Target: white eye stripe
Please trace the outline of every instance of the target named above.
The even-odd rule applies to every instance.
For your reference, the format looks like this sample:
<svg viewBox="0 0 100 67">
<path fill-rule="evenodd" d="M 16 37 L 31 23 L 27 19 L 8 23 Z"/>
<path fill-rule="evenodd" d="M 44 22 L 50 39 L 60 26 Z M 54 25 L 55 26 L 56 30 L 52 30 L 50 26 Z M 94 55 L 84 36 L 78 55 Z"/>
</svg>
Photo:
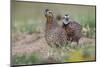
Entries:
<svg viewBox="0 0 100 67">
<path fill-rule="evenodd" d="M 65 15 L 64 18 L 67 18 Z"/>
<path fill-rule="evenodd" d="M 65 15 L 64 18 L 68 18 L 70 17 Z"/>
<path fill-rule="evenodd" d="M 48 11 L 51 12 L 53 11 Z"/>
</svg>

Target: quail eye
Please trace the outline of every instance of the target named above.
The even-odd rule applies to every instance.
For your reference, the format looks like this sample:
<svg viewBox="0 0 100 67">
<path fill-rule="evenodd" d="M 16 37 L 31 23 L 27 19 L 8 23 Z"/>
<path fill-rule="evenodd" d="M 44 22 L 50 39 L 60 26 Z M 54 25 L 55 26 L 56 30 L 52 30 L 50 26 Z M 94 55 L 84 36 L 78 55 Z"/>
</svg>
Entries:
<svg viewBox="0 0 100 67">
<path fill-rule="evenodd" d="M 50 11 L 49 13 L 51 13 Z"/>
<path fill-rule="evenodd" d="M 52 12 L 49 11 L 46 13 L 50 14 Z"/>
</svg>

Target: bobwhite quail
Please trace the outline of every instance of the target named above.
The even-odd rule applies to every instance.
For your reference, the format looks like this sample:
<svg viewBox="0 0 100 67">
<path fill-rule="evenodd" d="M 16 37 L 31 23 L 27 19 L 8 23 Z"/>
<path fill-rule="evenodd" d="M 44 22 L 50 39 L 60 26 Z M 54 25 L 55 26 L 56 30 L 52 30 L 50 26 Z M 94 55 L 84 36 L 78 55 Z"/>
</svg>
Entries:
<svg viewBox="0 0 100 67">
<path fill-rule="evenodd" d="M 73 21 L 72 18 L 71 20 L 69 15 L 65 15 L 63 18 L 63 22 L 62 26 L 65 30 L 68 38 L 68 41 L 74 42 L 72 41 L 77 42 L 77 46 L 79 43 L 79 41 L 82 35 L 81 29 L 82 31 L 82 27 L 77 21 Z"/>
<path fill-rule="evenodd" d="M 45 37 L 46 40 L 49 46 L 54 47 L 59 47 L 63 46 L 63 45 L 68 43 L 67 40 L 66 32 L 63 28 L 58 25 L 55 19 L 54 15 L 52 11 L 48 9 L 45 10 L 46 24 Z"/>
</svg>

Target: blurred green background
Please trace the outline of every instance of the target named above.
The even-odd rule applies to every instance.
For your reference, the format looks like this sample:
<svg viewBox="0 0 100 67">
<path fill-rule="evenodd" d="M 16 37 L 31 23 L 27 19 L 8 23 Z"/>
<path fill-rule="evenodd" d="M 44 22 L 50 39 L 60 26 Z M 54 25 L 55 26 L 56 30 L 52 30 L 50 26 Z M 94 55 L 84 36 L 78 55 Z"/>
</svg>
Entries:
<svg viewBox="0 0 100 67">
<path fill-rule="evenodd" d="M 12 26 L 11 31 L 12 29 L 12 40 L 13 44 L 12 44 L 13 47 L 11 48 L 15 51 L 18 51 L 14 49 L 16 48 L 15 47 L 17 46 L 22 46 L 23 44 L 20 45 L 18 44 L 13 46 L 15 44 L 20 42 L 22 36 L 24 36 L 24 40 L 26 36 L 32 34 L 36 33 L 43 34 L 44 34 L 46 19 L 44 15 L 44 10 L 48 8 L 49 9 L 50 9 L 54 12 L 55 16 L 59 15 L 64 16 L 65 14 L 69 14 L 71 17 L 72 18 L 77 21 L 81 24 L 83 28 L 82 32 L 87 38 L 87 42 L 81 44 L 79 44 L 83 46 L 81 48 L 77 47 L 75 48 L 71 47 L 71 49 L 75 49 L 75 51 L 73 52 L 64 52 L 65 56 L 64 54 L 64 59 L 62 59 L 62 62 L 71 62 L 84 61 L 88 61 L 95 60 L 95 40 L 96 28 L 95 30 L 96 22 L 96 18 L 95 14 L 96 10 L 95 11 L 96 7 L 94 6 L 79 5 L 63 4 L 46 3 L 28 2 L 22 2 L 16 1 L 18 2 L 12 2 L 11 10 L 12 8 L 11 15 L 11 19 L 12 23 L 11 21 Z M 41 58 L 40 60 L 40 54 L 38 54 L 38 56 L 34 53 L 30 54 L 30 56 L 25 53 L 26 54 L 18 55 L 17 54 L 12 56 L 12 63 L 15 64 L 34 64 L 45 63 L 49 63 L 43 60 L 45 59 Z M 19 51 L 22 48 L 18 48 Z M 18 34 L 20 33 L 21 34 L 20 36 Z M 20 38 L 18 41 L 19 36 L 20 37 Z M 25 32 L 25 37 L 24 35 Z M 34 43 L 33 46 L 34 48 Z M 56 56 L 58 56 L 57 54 Z M 61 25 L 61 22 L 60 23 Z M 89 38 L 91 39 L 88 39 Z"/>
<path fill-rule="evenodd" d="M 44 27 L 45 23 L 45 19 L 46 21 L 44 14 L 44 10 L 48 8 L 49 9 L 50 9 L 54 12 L 55 16 L 58 15 L 62 15 L 62 16 L 66 14 L 69 14 L 73 19 L 77 21 L 86 29 L 86 33 L 85 34 L 89 37 L 95 37 L 95 6 L 90 6 L 74 5 L 62 4 L 58 4 L 42 3 L 22 2 L 16 2 L 12 3 L 12 31 L 16 32 L 20 31 L 21 32 L 30 32 L 28 33 L 34 32 L 38 32 L 42 30 L 38 30 L 42 28 L 40 27 Z"/>
</svg>

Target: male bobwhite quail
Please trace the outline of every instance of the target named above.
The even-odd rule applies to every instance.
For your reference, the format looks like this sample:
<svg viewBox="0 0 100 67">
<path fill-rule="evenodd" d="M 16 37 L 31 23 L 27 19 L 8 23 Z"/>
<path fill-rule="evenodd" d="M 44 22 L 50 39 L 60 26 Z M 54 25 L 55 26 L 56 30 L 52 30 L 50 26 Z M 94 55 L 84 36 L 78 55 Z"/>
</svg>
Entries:
<svg viewBox="0 0 100 67">
<path fill-rule="evenodd" d="M 49 46 L 54 47 L 59 47 L 63 46 L 63 45 L 68 43 L 67 39 L 66 32 L 63 28 L 58 25 L 55 19 L 54 15 L 52 11 L 48 9 L 45 10 L 46 24 L 45 37 L 46 40 Z"/>
<path fill-rule="evenodd" d="M 82 31 L 82 26 L 77 22 L 70 19 L 69 15 L 65 15 L 63 18 L 63 22 L 62 26 L 65 30 L 68 38 L 68 41 L 74 42 L 72 41 L 77 42 L 78 45 L 79 43 L 79 41 L 82 35 L 81 29 Z"/>
</svg>

